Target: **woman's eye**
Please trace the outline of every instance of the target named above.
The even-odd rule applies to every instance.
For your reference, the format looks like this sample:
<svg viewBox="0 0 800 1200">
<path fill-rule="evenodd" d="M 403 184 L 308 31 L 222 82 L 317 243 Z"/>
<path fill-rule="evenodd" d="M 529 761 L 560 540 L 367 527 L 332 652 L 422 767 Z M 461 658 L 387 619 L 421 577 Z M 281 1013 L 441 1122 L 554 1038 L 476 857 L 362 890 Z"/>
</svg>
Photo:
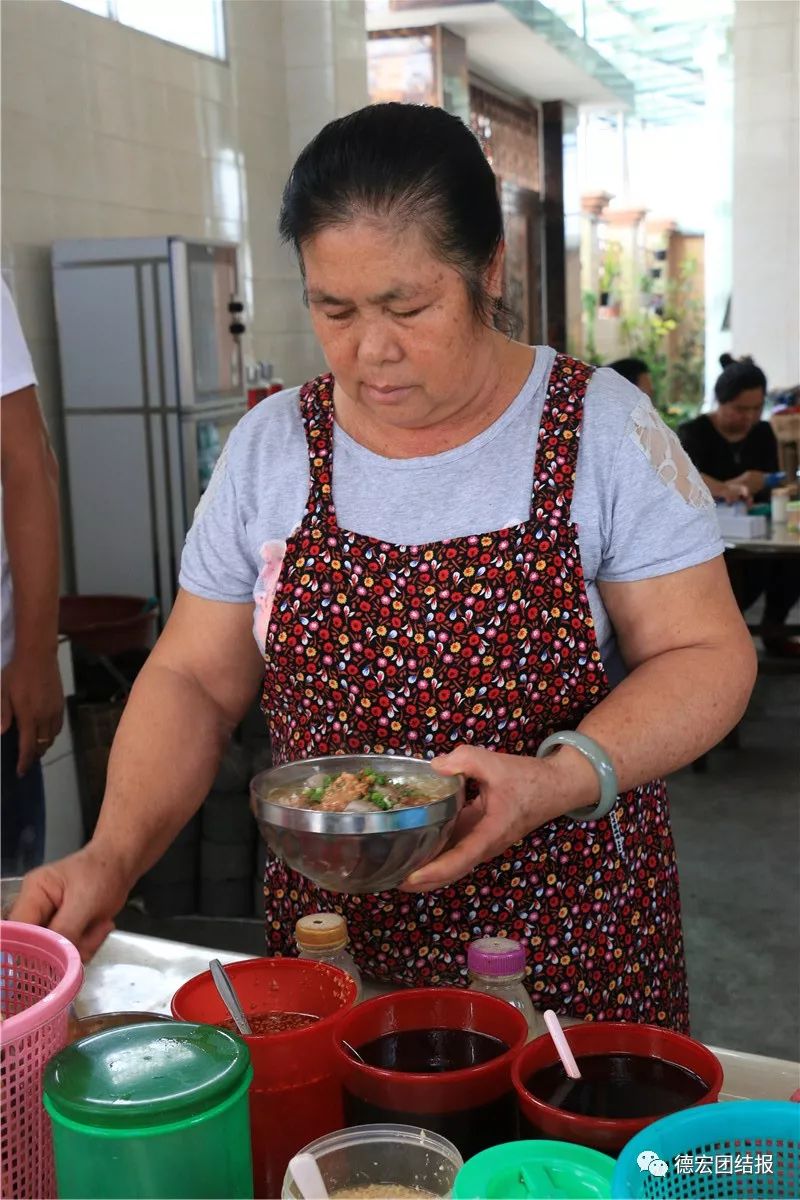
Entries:
<svg viewBox="0 0 800 1200">
<path fill-rule="evenodd" d="M 326 315 L 329 320 L 334 321 L 343 321 L 352 316 L 352 312 L 348 310 L 349 311 L 334 313 L 327 313 Z"/>
<path fill-rule="evenodd" d="M 420 314 L 420 313 L 424 311 L 424 306 L 412 310 L 401 312 L 392 312 L 391 315 L 400 318 L 410 318 Z"/>
</svg>

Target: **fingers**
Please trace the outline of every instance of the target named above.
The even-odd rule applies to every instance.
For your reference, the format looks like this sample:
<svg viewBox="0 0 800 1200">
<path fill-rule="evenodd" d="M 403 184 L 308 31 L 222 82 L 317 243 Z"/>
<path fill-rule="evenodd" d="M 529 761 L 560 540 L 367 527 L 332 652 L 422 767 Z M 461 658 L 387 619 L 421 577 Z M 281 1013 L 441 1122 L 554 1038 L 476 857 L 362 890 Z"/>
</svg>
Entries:
<svg viewBox="0 0 800 1200">
<path fill-rule="evenodd" d="M 3 687 L 0 693 L 1 721 L 1 732 L 6 733 L 11 726 L 13 719 L 13 711 L 7 688 Z"/>
<path fill-rule="evenodd" d="M 483 748 L 466 745 L 461 745 L 451 752 L 434 758 L 430 764 L 437 773 L 447 776 L 457 774 L 464 774 L 476 781 L 483 782 L 488 780 L 492 767 L 496 765 L 495 752 Z"/>
<path fill-rule="evenodd" d="M 471 872 L 475 867 L 493 857 L 504 848 L 502 835 L 498 838 L 498 831 L 490 818 L 483 818 L 462 839 L 431 862 L 410 875 L 400 886 L 401 891 L 425 892 L 447 886 Z"/>
<path fill-rule="evenodd" d="M 113 926 L 113 922 L 108 914 L 96 911 L 102 906 L 90 901 L 97 898 L 93 890 L 87 896 L 73 886 L 65 890 L 62 904 L 49 923 L 49 928 L 66 937 L 90 958 Z"/>
<path fill-rule="evenodd" d="M 17 776 L 22 777 L 28 772 L 38 757 L 46 748 L 46 739 L 41 742 L 37 741 L 38 729 L 35 719 L 31 717 L 21 718 L 18 715 L 17 720 L 19 739 L 19 752 L 17 766 Z"/>
<path fill-rule="evenodd" d="M 20 892 L 9 914 L 9 919 L 16 921 L 43 926 L 47 926 L 58 909 L 61 899 L 62 889 L 58 881 L 49 877 L 46 871 L 34 871 L 25 878 Z"/>
<path fill-rule="evenodd" d="M 77 944 L 83 963 L 88 963 L 108 936 L 115 928 L 115 922 L 108 920 L 102 920 L 89 927 L 83 939 Z"/>
</svg>

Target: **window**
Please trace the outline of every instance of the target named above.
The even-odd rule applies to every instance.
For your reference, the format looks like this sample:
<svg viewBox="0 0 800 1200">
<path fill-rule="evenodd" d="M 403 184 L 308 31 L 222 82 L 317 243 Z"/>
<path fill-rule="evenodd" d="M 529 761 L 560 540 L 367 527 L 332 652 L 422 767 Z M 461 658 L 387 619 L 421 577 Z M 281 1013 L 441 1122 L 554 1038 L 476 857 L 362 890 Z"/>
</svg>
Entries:
<svg viewBox="0 0 800 1200">
<path fill-rule="evenodd" d="M 74 5 L 98 15 L 104 16 L 145 33 L 212 57 L 224 58 L 226 51 L 222 0 L 66 0 Z"/>
</svg>

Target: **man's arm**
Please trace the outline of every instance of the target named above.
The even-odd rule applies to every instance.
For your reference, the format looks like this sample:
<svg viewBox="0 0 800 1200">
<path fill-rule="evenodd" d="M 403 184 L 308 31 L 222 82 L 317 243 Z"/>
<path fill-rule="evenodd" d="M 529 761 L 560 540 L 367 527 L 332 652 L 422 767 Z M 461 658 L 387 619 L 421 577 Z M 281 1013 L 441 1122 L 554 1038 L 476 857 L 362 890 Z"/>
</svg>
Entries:
<svg viewBox="0 0 800 1200">
<path fill-rule="evenodd" d="M 33 385 L 2 396 L 2 449 L 0 454 L 3 494 L 3 522 L 14 595 L 15 650 L 12 662 L 2 671 L 2 732 L 16 720 L 20 743 L 18 774 L 23 775 L 59 734 L 63 715 L 63 698 L 57 660 L 59 575 L 59 521 L 58 468 Z"/>
</svg>

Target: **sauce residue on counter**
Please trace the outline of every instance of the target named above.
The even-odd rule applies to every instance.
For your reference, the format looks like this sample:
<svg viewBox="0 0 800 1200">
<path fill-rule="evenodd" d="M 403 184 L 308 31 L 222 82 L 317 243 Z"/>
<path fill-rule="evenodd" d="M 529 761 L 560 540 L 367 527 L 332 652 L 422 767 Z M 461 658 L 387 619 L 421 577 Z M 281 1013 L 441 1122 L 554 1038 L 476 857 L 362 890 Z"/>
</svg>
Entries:
<svg viewBox="0 0 800 1200">
<path fill-rule="evenodd" d="M 278 1011 L 246 1016 L 254 1036 L 283 1033 L 302 1029 L 316 1023 L 319 1019 L 317 1015 L 296 1012 Z M 222 1027 L 236 1033 L 237 1029 L 232 1019 L 217 1023 Z"/>
</svg>

